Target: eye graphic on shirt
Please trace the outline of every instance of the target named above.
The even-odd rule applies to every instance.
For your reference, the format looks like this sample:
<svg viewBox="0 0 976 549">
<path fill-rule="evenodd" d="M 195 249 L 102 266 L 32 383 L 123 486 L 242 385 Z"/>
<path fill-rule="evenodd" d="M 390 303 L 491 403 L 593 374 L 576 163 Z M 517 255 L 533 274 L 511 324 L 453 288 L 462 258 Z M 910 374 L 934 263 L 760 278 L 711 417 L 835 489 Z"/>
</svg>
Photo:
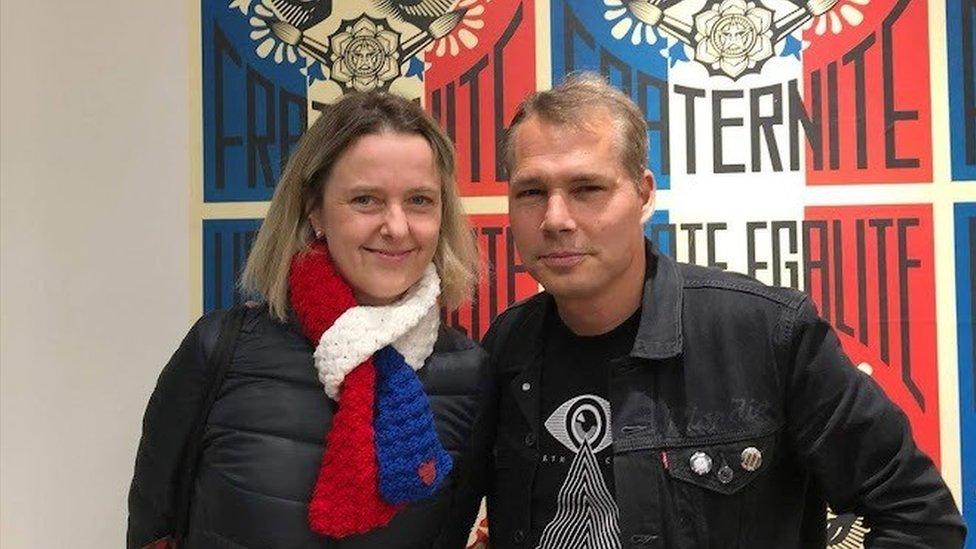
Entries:
<svg viewBox="0 0 976 549">
<path fill-rule="evenodd" d="M 836 515 L 833 511 L 828 508 L 827 513 L 827 549 L 859 549 L 863 546 L 863 542 L 869 530 L 863 524 L 863 519 L 852 514 L 848 514 Z"/>
<path fill-rule="evenodd" d="M 579 410 L 572 419 L 572 425 L 574 433 L 578 439 L 585 439 L 592 442 L 594 440 L 600 426 L 600 422 L 596 415 L 595 411 L 589 408 Z"/>
<path fill-rule="evenodd" d="M 596 395 L 581 395 L 563 402 L 543 423 L 551 435 L 574 454 L 567 470 L 559 476 L 565 475 L 555 499 L 555 513 L 542 531 L 536 549 L 586 548 L 591 549 L 620 549 L 619 511 L 596 454 L 612 444 L 612 433 L 610 427 L 611 409 L 608 401 Z"/>
<path fill-rule="evenodd" d="M 544 424 L 551 435 L 568 449 L 573 452 L 577 452 L 584 442 L 588 442 L 594 453 L 598 453 L 612 443 L 612 437 L 610 429 L 610 405 L 608 401 L 598 396 L 592 395 L 580 395 L 569 400 L 560 405 L 549 417 Z"/>
</svg>

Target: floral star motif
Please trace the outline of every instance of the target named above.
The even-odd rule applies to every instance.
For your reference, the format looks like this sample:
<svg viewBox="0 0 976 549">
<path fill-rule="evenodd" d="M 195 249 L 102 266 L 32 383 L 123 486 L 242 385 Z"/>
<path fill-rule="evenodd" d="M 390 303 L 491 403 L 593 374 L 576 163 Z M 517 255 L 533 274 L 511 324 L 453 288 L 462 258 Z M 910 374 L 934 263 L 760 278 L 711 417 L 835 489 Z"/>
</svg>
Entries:
<svg viewBox="0 0 976 549">
<path fill-rule="evenodd" d="M 381 22 L 365 15 L 343 27 L 342 31 L 330 37 L 331 64 L 330 77 L 347 89 L 366 91 L 386 87 L 388 83 L 400 75 L 400 64 L 398 53 L 400 39 L 399 35 L 388 28 Z"/>
<path fill-rule="evenodd" d="M 719 5 L 714 5 L 695 16 L 695 26 L 697 45 L 695 49 L 695 59 L 728 76 L 735 79 L 773 55 L 772 32 L 773 12 L 744 0 L 723 0 Z"/>
</svg>

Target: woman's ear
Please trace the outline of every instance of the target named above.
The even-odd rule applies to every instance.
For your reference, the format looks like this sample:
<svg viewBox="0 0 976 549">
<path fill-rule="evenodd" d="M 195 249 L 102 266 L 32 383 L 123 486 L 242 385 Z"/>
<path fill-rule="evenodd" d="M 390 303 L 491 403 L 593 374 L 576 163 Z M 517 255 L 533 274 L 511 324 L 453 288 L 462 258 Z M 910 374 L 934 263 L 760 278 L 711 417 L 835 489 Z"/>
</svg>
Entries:
<svg viewBox="0 0 976 549">
<path fill-rule="evenodd" d="M 305 195 L 303 196 L 304 210 L 307 214 L 307 219 L 312 229 L 316 239 L 320 239 L 324 235 L 325 227 L 322 219 L 323 199 L 321 195 L 321 191 L 315 192 L 306 191 Z"/>
<path fill-rule="evenodd" d="M 324 235 L 324 228 L 322 225 L 320 218 L 321 208 L 317 207 L 312 209 L 308 215 L 308 220 L 313 230 L 316 239 L 321 239 Z"/>
</svg>

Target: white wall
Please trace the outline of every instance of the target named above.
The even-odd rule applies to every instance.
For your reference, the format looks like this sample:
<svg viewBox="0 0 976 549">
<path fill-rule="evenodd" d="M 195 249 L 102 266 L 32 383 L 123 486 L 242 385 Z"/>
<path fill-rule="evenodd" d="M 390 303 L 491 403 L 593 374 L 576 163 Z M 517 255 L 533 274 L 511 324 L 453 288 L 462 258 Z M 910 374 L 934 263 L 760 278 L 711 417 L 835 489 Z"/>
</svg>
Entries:
<svg viewBox="0 0 976 549">
<path fill-rule="evenodd" d="M 5 549 L 70 547 L 77 548 L 122 547 L 125 528 L 125 500 L 143 409 L 159 370 L 189 325 L 188 250 L 189 108 L 187 2 L 168 0 L 109 1 L 3 0 L 0 11 L 0 280 L 0 545 Z"/>
</svg>

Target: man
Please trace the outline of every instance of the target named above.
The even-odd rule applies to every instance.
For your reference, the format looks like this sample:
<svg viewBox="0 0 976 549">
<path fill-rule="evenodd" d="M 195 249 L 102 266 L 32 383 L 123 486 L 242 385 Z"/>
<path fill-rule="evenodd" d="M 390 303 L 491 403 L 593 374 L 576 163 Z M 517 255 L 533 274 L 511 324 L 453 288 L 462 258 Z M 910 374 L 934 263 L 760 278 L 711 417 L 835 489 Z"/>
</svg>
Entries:
<svg viewBox="0 0 976 549">
<path fill-rule="evenodd" d="M 513 237 L 525 265 L 546 291 L 510 308 L 494 322 L 484 344 L 492 358 L 489 400 L 468 469 L 487 494 L 491 548 L 749 547 L 778 549 L 826 546 L 826 504 L 836 512 L 865 516 L 868 547 L 961 547 L 965 530 L 953 499 L 931 461 L 914 444 L 907 419 L 874 381 L 851 365 L 834 333 L 805 295 L 790 289 L 768 287 L 746 276 L 672 262 L 643 237 L 642 225 L 652 213 L 654 176 L 646 169 L 647 137 L 644 117 L 630 99 L 595 75 L 581 74 L 554 89 L 531 96 L 518 109 L 509 134 L 509 212 Z"/>
</svg>

